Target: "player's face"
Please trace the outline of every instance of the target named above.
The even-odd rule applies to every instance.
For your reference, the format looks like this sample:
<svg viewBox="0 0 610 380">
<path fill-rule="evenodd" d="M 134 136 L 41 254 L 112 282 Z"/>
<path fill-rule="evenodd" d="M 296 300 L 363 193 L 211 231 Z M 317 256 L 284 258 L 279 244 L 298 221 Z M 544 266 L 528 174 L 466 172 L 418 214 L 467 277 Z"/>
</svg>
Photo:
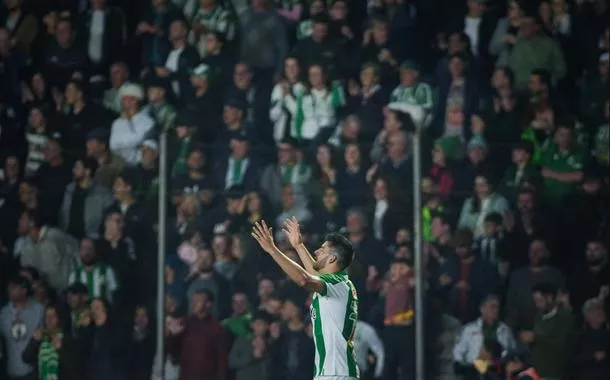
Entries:
<svg viewBox="0 0 610 380">
<path fill-rule="evenodd" d="M 320 248 L 315 251 L 316 261 L 313 266 L 316 271 L 319 271 L 328 266 L 334 260 L 334 256 L 328 242 L 324 242 Z"/>
</svg>

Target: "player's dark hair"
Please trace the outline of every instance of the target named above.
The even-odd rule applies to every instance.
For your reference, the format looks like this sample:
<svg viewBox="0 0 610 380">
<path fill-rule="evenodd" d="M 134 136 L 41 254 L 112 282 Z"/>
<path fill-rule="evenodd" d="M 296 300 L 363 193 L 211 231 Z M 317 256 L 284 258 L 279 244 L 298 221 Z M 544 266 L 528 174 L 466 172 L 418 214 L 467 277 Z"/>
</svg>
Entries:
<svg viewBox="0 0 610 380">
<path fill-rule="evenodd" d="M 354 256 L 354 250 L 352 245 L 350 241 L 345 237 L 339 234 L 330 234 L 326 236 L 325 241 L 329 243 L 333 252 L 337 259 L 342 270 L 348 267 L 352 263 Z"/>
</svg>

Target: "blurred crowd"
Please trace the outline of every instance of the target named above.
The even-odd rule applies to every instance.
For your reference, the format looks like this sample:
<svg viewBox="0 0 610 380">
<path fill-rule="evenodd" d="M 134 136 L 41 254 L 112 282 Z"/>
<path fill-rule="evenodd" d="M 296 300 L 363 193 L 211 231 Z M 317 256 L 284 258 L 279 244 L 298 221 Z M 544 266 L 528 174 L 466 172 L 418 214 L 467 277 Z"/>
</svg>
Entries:
<svg viewBox="0 0 610 380">
<path fill-rule="evenodd" d="M 608 2 L 598 0 L 2 0 L 0 16 L 0 378 L 12 380 L 198 380 L 312 380 L 314 348 L 309 317 L 310 296 L 288 281 L 248 235 L 254 222 L 263 219 L 272 226 L 283 250 L 299 261 L 280 231 L 286 219 L 295 216 L 310 247 L 316 247 L 327 233 L 340 232 L 350 239 L 358 255 L 349 272 L 359 295 L 359 318 L 355 339 L 362 379 L 412 380 L 415 372 L 415 314 L 424 313 L 426 380 L 610 380 L 610 307 L 609 58 L 610 39 Z M 414 310 L 413 186 L 421 186 L 425 310 Z M 166 224 L 165 316 L 155 314 L 159 223 Z M 421 179 L 413 173 L 412 135 L 419 130 L 423 146 Z M 155 324 L 162 317 L 165 325 L 165 354 L 156 358 Z M 167 219 L 158 220 L 159 184 L 168 183 Z M 166 178 L 159 178 L 159 149 L 167 153 Z"/>
</svg>

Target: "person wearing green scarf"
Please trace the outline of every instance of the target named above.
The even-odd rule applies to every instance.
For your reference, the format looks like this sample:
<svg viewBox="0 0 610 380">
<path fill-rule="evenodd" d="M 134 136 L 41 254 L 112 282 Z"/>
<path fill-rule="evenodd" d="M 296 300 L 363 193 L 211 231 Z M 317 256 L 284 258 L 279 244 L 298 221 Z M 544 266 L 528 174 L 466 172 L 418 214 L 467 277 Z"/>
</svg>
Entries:
<svg viewBox="0 0 610 380">
<path fill-rule="evenodd" d="M 37 380 L 78 380 L 81 375 L 77 373 L 79 367 L 75 361 L 76 350 L 73 350 L 72 340 L 65 336 L 61 328 L 61 323 L 57 306 L 51 305 L 45 308 L 43 327 L 35 331 L 23 354 L 24 360 L 37 368 Z"/>
</svg>

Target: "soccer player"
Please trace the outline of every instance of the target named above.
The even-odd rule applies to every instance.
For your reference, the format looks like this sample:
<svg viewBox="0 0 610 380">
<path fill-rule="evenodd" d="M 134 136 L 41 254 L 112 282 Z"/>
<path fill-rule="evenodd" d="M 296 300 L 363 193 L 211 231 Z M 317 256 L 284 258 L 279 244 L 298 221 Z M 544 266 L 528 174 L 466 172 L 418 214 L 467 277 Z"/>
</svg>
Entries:
<svg viewBox="0 0 610 380">
<path fill-rule="evenodd" d="M 353 248 L 349 240 L 340 235 L 334 234 L 329 235 L 321 246 L 315 252 L 315 259 L 309 252 L 303 243 L 298 222 L 295 218 L 289 218 L 283 229 L 290 243 L 296 250 L 303 264 L 304 268 L 293 261 L 276 247 L 271 229 L 263 221 L 257 222 L 253 228 L 252 234 L 263 250 L 267 252 L 287 275 L 300 286 L 314 293 L 311 309 L 311 316 L 316 350 L 314 372 L 314 380 L 359 380 L 359 370 L 355 359 L 353 342 L 358 313 L 358 302 L 356 290 L 345 271 L 352 261 L 354 254 Z"/>
</svg>

